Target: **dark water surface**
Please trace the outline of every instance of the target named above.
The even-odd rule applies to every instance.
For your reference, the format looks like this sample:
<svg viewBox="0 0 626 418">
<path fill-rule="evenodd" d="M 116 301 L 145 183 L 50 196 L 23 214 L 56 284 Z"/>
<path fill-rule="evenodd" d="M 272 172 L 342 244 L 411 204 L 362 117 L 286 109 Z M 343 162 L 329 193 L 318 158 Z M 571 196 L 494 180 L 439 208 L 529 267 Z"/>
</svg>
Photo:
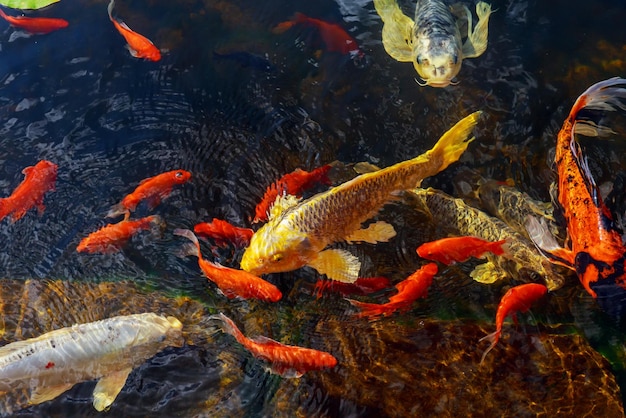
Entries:
<svg viewBox="0 0 626 418">
<path fill-rule="evenodd" d="M 380 20 L 371 1 L 200 1 L 118 0 L 115 13 L 166 52 L 157 64 L 132 58 L 106 15 L 107 1 L 64 0 L 36 14 L 66 18 L 70 27 L 45 35 L 27 37 L 0 21 L 0 195 L 7 197 L 23 178 L 21 170 L 44 158 L 59 165 L 56 191 L 46 195 L 43 216 L 33 210 L 15 224 L 6 219 L 0 225 L 0 267 L 6 280 L 59 280 L 76 283 L 77 289 L 61 305 L 46 308 L 50 317 L 62 316 L 53 329 L 83 318 L 115 315 L 123 310 L 84 301 L 80 285 L 124 281 L 146 293 L 138 301 L 127 296 L 123 286 L 114 286 L 116 300 L 126 313 L 145 311 L 152 293 L 155 299 L 189 296 L 207 315 L 221 310 L 234 319 L 248 335 L 262 334 L 284 342 L 330 351 L 344 349 L 336 335 L 379 335 L 385 341 L 397 332 L 419 345 L 409 331 L 422 318 L 482 325 L 479 336 L 492 331 L 496 305 L 507 285 L 485 286 L 472 281 L 465 266 L 447 268 L 431 289 L 428 299 L 416 303 L 414 310 L 371 326 L 351 316 L 351 306 L 336 294 L 316 300 L 311 291 L 318 275 L 307 269 L 268 277 L 283 291 L 283 300 L 271 306 L 251 301 L 226 301 L 199 272 L 196 259 L 177 256 L 184 241 L 171 232 L 216 217 L 248 228 L 256 205 L 268 184 L 296 168 L 310 169 L 338 160 L 344 163 L 365 161 L 384 167 L 424 152 L 454 123 L 473 111 L 484 110 L 473 144 L 458 163 L 425 183 L 455 195 L 454 180 L 462 169 L 474 169 L 487 178 L 512 179 L 516 187 L 537 199 L 550 201 L 549 187 L 555 177 L 551 161 L 556 134 L 576 97 L 591 84 L 610 77 L 626 75 L 626 5 L 619 1 L 493 1 L 488 50 L 480 57 L 464 61 L 458 85 L 440 89 L 417 86 L 412 64 L 396 62 L 383 51 Z M 90 405 L 94 382 L 81 384 L 51 402 L 22 411 L 23 416 L 272 416 L 401 416 L 400 410 L 384 404 L 375 407 L 349 392 L 332 392 L 350 359 L 342 355 L 338 371 L 316 372 L 294 381 L 270 374 L 231 338 L 208 326 L 194 328 L 196 339 L 181 349 L 168 349 L 134 371 L 109 413 L 97 414 Z M 580 335 L 608 359 L 618 382 L 625 388 L 625 329 L 587 294 L 574 276 L 568 276 L 566 285 L 521 318 L 526 327 L 512 328 L 511 334 L 537 333 L 547 327 L 563 326 Z M 74 250 L 82 237 L 106 224 L 105 213 L 145 178 L 178 168 L 192 171 L 193 179 L 153 210 L 140 205 L 134 217 L 157 213 L 168 223 L 162 235 L 141 234 L 116 255 L 81 255 Z M 350 250 L 364 260 L 362 276 L 386 275 L 395 285 L 422 264 L 413 251 L 418 244 L 441 236 L 441 229 L 398 203 L 387 206 L 379 216 L 395 224 L 399 236 L 388 244 L 350 246 Z M 316 30 L 298 27 L 277 35 L 271 29 L 297 12 L 340 24 L 357 40 L 366 57 L 358 62 L 336 52 L 327 52 Z M 619 220 L 624 213 L 624 143 L 615 141 L 589 145 L 588 156 L 598 183 L 609 188 Z M 397 388 L 412 380 L 400 374 L 399 358 L 375 358 L 376 347 L 363 345 L 359 354 L 399 372 L 396 383 L 392 372 L 381 391 Z M 237 268 L 242 250 L 215 250 L 216 260 Z M 475 340 L 467 348 L 477 360 L 485 347 Z M 387 292 L 364 300 L 385 302 Z M 8 333 L 1 338 L 6 344 L 19 338 Z M 490 352 L 496 359 L 507 350 L 501 347 Z M 414 6 L 409 2 L 400 3 L 410 16 Z M 205 257 L 212 258 L 209 244 L 202 243 Z M 490 412 L 525 416 L 495 408 Z M 23 337 L 39 335 L 23 328 Z M 433 406 L 426 414 L 442 412 Z"/>
</svg>

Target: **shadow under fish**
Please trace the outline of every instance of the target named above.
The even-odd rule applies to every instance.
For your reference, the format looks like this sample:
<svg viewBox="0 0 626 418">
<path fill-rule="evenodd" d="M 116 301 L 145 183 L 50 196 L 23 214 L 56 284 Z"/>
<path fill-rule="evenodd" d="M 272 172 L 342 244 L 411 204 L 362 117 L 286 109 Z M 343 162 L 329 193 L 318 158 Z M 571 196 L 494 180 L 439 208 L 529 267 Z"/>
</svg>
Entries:
<svg viewBox="0 0 626 418">
<path fill-rule="evenodd" d="M 268 73 L 273 73 L 277 72 L 277 67 L 265 57 L 245 51 L 236 51 L 220 53 L 220 52 L 213 51 L 213 57 L 218 60 L 235 62 L 244 68 L 248 68 L 257 71 Z"/>
</svg>

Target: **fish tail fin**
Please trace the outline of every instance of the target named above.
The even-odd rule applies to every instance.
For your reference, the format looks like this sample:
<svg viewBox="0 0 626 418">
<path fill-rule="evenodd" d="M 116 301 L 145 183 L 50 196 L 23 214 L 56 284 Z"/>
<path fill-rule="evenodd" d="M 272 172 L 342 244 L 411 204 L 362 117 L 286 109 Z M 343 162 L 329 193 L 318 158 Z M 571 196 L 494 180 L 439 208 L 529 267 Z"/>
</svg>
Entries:
<svg viewBox="0 0 626 418">
<path fill-rule="evenodd" d="M 111 21 L 115 20 L 114 19 L 112 15 L 113 7 L 114 9 L 115 0 L 110 0 L 110 2 L 107 8 L 108 15 Z"/>
<path fill-rule="evenodd" d="M 441 160 L 441 164 L 439 171 L 443 170 L 453 163 L 457 161 L 470 144 L 475 138 L 468 139 L 480 116 L 483 111 L 477 111 L 467 116 L 458 122 L 444 134 L 441 137 L 432 149 L 428 153 L 431 158 L 437 158 Z"/>
<path fill-rule="evenodd" d="M 125 215 L 125 218 L 129 217 L 130 213 L 128 209 L 120 202 L 119 204 L 113 205 L 107 213 L 105 217 L 108 218 L 114 218 L 120 215 Z"/>
<path fill-rule="evenodd" d="M 500 256 L 504 255 L 509 253 L 509 248 L 512 241 L 511 237 L 498 241 L 493 242 L 488 245 L 488 250 L 495 255 Z"/>
<path fill-rule="evenodd" d="M 370 318 L 374 318 L 378 316 L 384 315 L 393 311 L 389 309 L 387 305 L 378 304 L 361 302 L 353 299 L 346 298 L 347 301 L 355 307 L 359 309 L 360 312 L 355 315 L 359 318 L 363 318 L 366 317 Z"/>
<path fill-rule="evenodd" d="M 626 110 L 626 104 L 619 99 L 626 99 L 626 79 L 615 77 L 609 79 L 596 83 L 591 86 L 578 97 L 571 110 L 569 116 L 569 121 L 573 124 L 572 134 L 579 133 L 588 136 L 606 136 L 615 132 L 609 128 L 597 125 L 592 121 L 587 119 L 579 120 L 579 112 L 584 109 L 589 109 L 607 111 L 614 111 L 618 109 Z"/>
<path fill-rule="evenodd" d="M 214 319 L 222 321 L 222 328 L 223 332 L 233 336 L 239 341 L 243 336 L 243 335 L 232 319 L 231 319 L 224 314 L 220 312 L 219 314 L 210 316 L 208 319 Z"/>
<path fill-rule="evenodd" d="M 485 350 L 481 358 L 480 364 L 482 364 L 487 355 L 497 344 L 498 343 L 501 332 L 500 330 L 497 330 L 492 333 L 485 336 L 480 339 L 479 342 L 486 340 L 490 342 L 491 343 L 489 347 Z"/>
<path fill-rule="evenodd" d="M 185 245 L 181 251 L 181 254 L 188 255 L 195 255 L 201 258 L 201 251 L 199 242 L 197 238 L 193 232 L 187 229 L 176 229 L 173 231 L 174 235 L 185 237 L 192 242 L 186 245 Z"/>
</svg>

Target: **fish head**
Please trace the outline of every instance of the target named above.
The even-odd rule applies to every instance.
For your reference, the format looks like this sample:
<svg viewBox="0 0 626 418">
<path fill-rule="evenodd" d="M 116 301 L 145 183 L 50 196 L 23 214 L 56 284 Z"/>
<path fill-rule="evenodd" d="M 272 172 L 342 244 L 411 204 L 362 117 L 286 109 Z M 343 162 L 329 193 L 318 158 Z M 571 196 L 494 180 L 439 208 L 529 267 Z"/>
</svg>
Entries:
<svg viewBox="0 0 626 418">
<path fill-rule="evenodd" d="M 413 54 L 415 58 L 413 62 L 414 68 L 422 79 L 423 83 L 417 82 L 421 85 L 428 85 L 434 87 L 445 87 L 451 84 L 454 84 L 453 79 L 460 71 L 462 60 L 462 50 L 458 47 L 458 43 L 449 37 L 442 39 L 426 39 L 422 42 L 417 42 Z"/>
<path fill-rule="evenodd" d="M 242 269 L 252 274 L 259 276 L 263 274 L 292 271 L 305 266 L 315 253 L 312 249 L 312 245 L 307 234 L 295 230 L 285 223 L 274 223 L 270 221 L 253 234 L 249 245 L 244 252 L 240 265 Z"/>
<path fill-rule="evenodd" d="M 191 173 L 187 171 L 183 170 L 176 170 L 172 172 L 172 175 L 174 182 L 179 184 L 186 183 L 191 177 Z"/>
</svg>

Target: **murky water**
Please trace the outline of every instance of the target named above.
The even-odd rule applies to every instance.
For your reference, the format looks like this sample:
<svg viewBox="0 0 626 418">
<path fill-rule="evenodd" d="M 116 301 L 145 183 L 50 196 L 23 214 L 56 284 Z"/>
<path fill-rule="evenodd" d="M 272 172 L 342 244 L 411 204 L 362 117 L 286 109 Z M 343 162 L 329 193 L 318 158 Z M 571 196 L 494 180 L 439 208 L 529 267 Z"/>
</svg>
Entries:
<svg viewBox="0 0 626 418">
<path fill-rule="evenodd" d="M 476 109 L 485 111 L 473 143 L 458 164 L 424 183 L 455 195 L 454 180 L 463 169 L 473 169 L 489 179 L 513 179 L 516 187 L 535 198 L 547 201 L 554 176 L 551 151 L 560 125 L 576 97 L 592 83 L 615 75 L 625 76 L 626 8 L 620 1 L 497 1 L 492 4 L 488 49 L 481 57 L 464 61 L 457 86 L 440 89 L 417 86 L 412 64 L 395 62 L 384 52 L 380 33 L 382 25 L 371 1 L 126 1 L 116 2 L 116 14 L 166 52 L 157 64 L 132 58 L 106 15 L 107 1 L 61 1 L 38 14 L 68 19 L 70 27 L 47 35 L 29 37 L 0 21 L 0 196 L 8 196 L 22 179 L 21 169 L 45 158 L 60 166 L 56 191 L 45 196 L 46 211 L 40 217 L 34 209 L 16 224 L 5 219 L 0 225 L 0 267 L 20 295 L 25 279 L 69 281 L 77 287 L 63 302 L 48 308 L 50 330 L 84 320 L 149 309 L 151 299 L 163 301 L 158 307 L 176 316 L 174 297 L 188 296 L 204 315 L 221 311 L 234 318 L 247 335 L 265 335 L 281 341 L 336 352 L 340 363 L 337 370 L 312 373 L 293 381 L 270 374 L 231 338 L 210 327 L 194 326 L 190 343 L 181 349 L 168 349 L 135 370 L 109 412 L 110 416 L 398 416 L 413 409 L 368 401 L 378 389 L 394 391 L 422 377 L 418 363 L 411 364 L 404 375 L 402 350 L 425 348 L 412 331 L 422 327 L 442 351 L 456 347 L 449 329 L 435 338 L 424 321 L 447 321 L 462 334 L 460 323 L 470 324 L 468 349 L 476 363 L 484 347 L 476 341 L 492 329 L 496 305 L 506 287 L 477 284 L 468 275 L 474 264 L 454 266 L 442 271 L 426 299 L 415 303 L 412 310 L 372 325 L 352 317 L 350 304 L 334 293 L 318 299 L 312 294 L 317 275 L 308 269 L 268 277 L 283 291 L 283 300 L 272 305 L 248 301 L 228 301 L 202 276 L 195 259 L 177 255 L 184 241 L 171 232 L 217 217 L 248 228 L 256 205 L 268 184 L 296 168 L 311 169 L 337 160 L 346 163 L 365 161 L 384 167 L 426 151 L 449 126 Z M 625 330 L 587 295 L 574 276 L 568 276 L 566 285 L 522 318 L 525 326 L 510 330 L 527 354 L 531 336 L 560 326 L 581 334 L 610 361 L 617 380 L 624 386 Z M 168 223 L 162 235 L 141 234 L 116 255 L 81 255 L 74 250 L 82 237 L 104 225 L 106 212 L 145 178 L 178 167 L 193 172 L 193 181 L 178 188 L 154 210 L 140 205 L 134 217 L 157 213 Z M 443 229 L 400 201 L 387 206 L 379 216 L 395 225 L 399 235 L 389 244 L 348 246 L 364 263 L 362 276 L 386 275 L 395 285 L 422 264 L 413 251 L 421 242 L 441 236 Z M 298 27 L 277 35 L 271 29 L 297 12 L 339 24 L 357 40 L 366 57 L 359 61 L 326 49 L 316 30 Z M 624 143 L 589 144 L 588 156 L 599 183 L 617 186 L 612 196 L 619 216 L 624 214 L 623 171 Z M 23 411 L 24 416 L 99 416 L 90 405 L 94 382 L 80 384 L 55 400 Z M 8 326 L 0 339 L 6 343 L 48 331 L 38 318 L 20 325 L 20 318 L 35 316 L 26 298 L 6 299 L 15 305 L 20 334 Z M 143 295 L 138 299 L 128 296 L 123 285 L 112 287 L 117 304 L 100 305 L 81 294 L 83 286 L 109 282 L 132 283 Z M 242 251 L 229 248 L 213 251 L 203 242 L 204 256 L 237 268 Z M 382 381 L 375 381 L 374 365 L 388 365 Z M 363 300 L 383 302 L 390 293 L 381 292 Z M 507 337 L 492 356 L 507 355 Z M 447 413 L 470 408 L 448 402 Z M 369 389 L 355 394 L 349 383 Z M 412 16 L 412 2 L 400 3 Z M 433 415 L 442 406 L 428 404 Z M 443 375 L 428 375 L 434 384 Z"/>
</svg>

